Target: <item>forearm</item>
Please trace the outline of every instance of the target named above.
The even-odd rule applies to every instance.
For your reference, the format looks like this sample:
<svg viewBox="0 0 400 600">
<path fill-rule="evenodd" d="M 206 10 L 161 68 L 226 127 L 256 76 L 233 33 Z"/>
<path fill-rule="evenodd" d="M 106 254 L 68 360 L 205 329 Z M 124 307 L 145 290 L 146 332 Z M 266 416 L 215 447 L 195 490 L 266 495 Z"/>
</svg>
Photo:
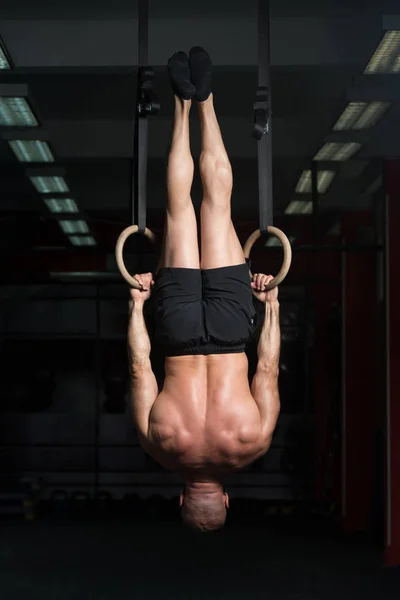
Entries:
<svg viewBox="0 0 400 600">
<path fill-rule="evenodd" d="M 129 308 L 128 343 L 128 351 L 131 369 L 142 367 L 148 365 L 150 361 L 150 357 L 151 345 L 144 318 L 143 311 L 143 303 L 138 303 L 131 301 Z"/>
<path fill-rule="evenodd" d="M 258 345 L 258 369 L 263 370 L 277 377 L 279 369 L 280 343 L 279 306 L 278 300 L 265 303 L 265 318 Z"/>
</svg>

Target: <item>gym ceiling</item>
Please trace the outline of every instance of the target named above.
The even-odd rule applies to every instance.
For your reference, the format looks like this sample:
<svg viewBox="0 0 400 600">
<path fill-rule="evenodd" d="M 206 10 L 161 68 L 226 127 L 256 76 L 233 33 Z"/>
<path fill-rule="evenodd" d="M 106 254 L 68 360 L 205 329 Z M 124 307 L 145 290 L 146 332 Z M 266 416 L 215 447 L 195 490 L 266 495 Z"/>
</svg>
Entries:
<svg viewBox="0 0 400 600">
<path fill-rule="evenodd" d="M 0 249 L 9 252 L 18 247 L 69 249 L 74 231 L 63 231 L 57 219 L 57 204 L 48 199 L 62 200 L 74 219 L 79 215 L 81 229 L 87 225 L 96 250 L 111 253 L 118 232 L 130 221 L 131 168 L 137 56 L 137 9 L 135 0 L 72 0 L 49 3 L 44 0 L 1 0 L 0 32 L 4 54 L 0 79 L 0 98 L 26 97 L 37 125 L 15 129 L 0 125 Z M 381 158 L 400 155 L 400 57 L 400 32 L 400 9 L 397 1 L 335 0 L 271 0 L 274 205 L 275 216 L 293 212 L 287 219 L 306 219 L 309 202 L 308 182 L 298 183 L 319 151 L 321 179 L 321 212 L 370 207 L 372 194 L 382 186 Z M 251 136 L 257 79 L 257 40 L 256 1 L 205 0 L 201 2 L 151 0 L 150 9 L 149 63 L 156 69 L 155 89 L 161 101 L 161 113 L 149 120 L 148 224 L 161 217 L 165 200 L 164 171 L 173 106 L 165 65 L 172 52 L 202 43 L 214 60 L 214 95 L 223 135 L 234 169 L 233 217 L 239 221 L 257 217 L 257 143 Z M 195 158 L 199 152 L 198 122 L 193 110 L 192 149 Z M 383 39 L 382 53 L 392 52 L 389 59 L 370 61 Z M 41 193 L 40 186 L 54 183 L 57 194 Z M 201 199 L 198 178 L 192 191 L 196 204 Z M 54 176 L 60 179 L 34 180 L 38 177 Z"/>
</svg>

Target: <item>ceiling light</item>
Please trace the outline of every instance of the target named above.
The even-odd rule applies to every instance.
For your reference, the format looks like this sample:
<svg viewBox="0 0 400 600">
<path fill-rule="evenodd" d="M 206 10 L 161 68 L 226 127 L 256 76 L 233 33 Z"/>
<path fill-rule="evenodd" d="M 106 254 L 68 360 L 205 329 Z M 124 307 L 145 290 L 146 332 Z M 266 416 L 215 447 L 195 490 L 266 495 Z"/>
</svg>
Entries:
<svg viewBox="0 0 400 600">
<path fill-rule="evenodd" d="M 53 213 L 75 213 L 79 212 L 76 202 L 72 199 L 68 198 L 45 198 L 44 201 L 48 209 Z"/>
<path fill-rule="evenodd" d="M 348 160 L 361 149 L 361 144 L 352 142 L 346 143 L 327 142 L 318 152 L 313 159 L 316 161 L 344 161 Z"/>
<path fill-rule="evenodd" d="M 54 162 L 54 157 L 47 143 L 47 142 L 36 140 L 29 141 L 19 140 L 11 140 L 9 144 L 18 160 L 22 162 Z"/>
<path fill-rule="evenodd" d="M 290 203 L 285 210 L 285 214 L 312 214 L 313 210 L 313 205 L 311 201 L 304 201 L 296 200 L 291 202 Z"/>
<path fill-rule="evenodd" d="M 383 115 L 388 109 L 390 105 L 390 102 L 385 102 L 375 101 L 368 104 L 355 123 L 353 127 L 355 129 L 365 129 L 373 126 Z"/>
<path fill-rule="evenodd" d="M 86 222 L 82 220 L 60 220 L 59 222 L 60 226 L 64 233 L 69 234 L 76 234 L 87 233 L 89 232 L 89 228 Z"/>
<path fill-rule="evenodd" d="M 399 55 L 394 62 L 392 66 L 392 70 L 391 72 L 396 74 L 400 72 L 400 53 Z"/>
<path fill-rule="evenodd" d="M 400 30 L 394 30 L 386 32 L 376 50 L 370 60 L 364 72 L 366 74 L 372 74 L 393 73 L 399 71 L 393 70 L 397 68 L 400 55 Z"/>
<path fill-rule="evenodd" d="M 326 192 L 335 176 L 335 171 L 325 170 L 318 170 L 317 181 L 318 192 L 322 194 Z M 301 175 L 295 189 L 296 193 L 312 193 L 312 175 L 311 170 L 304 170 Z"/>
<path fill-rule="evenodd" d="M 364 102 L 350 102 L 345 109 L 341 115 L 333 128 L 335 130 L 348 130 L 353 128 L 354 124 L 365 109 L 368 103 Z"/>
<path fill-rule="evenodd" d="M 37 191 L 44 194 L 49 193 L 64 193 L 69 191 L 68 187 L 65 181 L 62 177 L 58 176 L 31 176 L 30 179 Z"/>
<path fill-rule="evenodd" d="M 92 246 L 96 245 L 96 243 L 93 237 L 89 236 L 69 236 L 69 239 L 74 246 Z"/>
<path fill-rule="evenodd" d="M 373 102 L 350 102 L 345 109 L 333 128 L 335 131 L 344 130 L 349 130 L 353 129 L 357 130 L 364 129 L 371 127 L 381 118 L 391 105 L 391 102 L 379 101 L 375 101 Z"/>
<path fill-rule="evenodd" d="M 278 238 L 277 238 L 274 236 L 270 236 L 265 245 L 267 247 L 282 247 L 282 245 Z M 294 236 L 290 236 L 289 239 L 290 244 L 293 244 L 295 240 L 295 238 Z"/>
<path fill-rule="evenodd" d="M 324 171 L 319 171 L 318 174 L 318 192 L 322 194 L 324 194 L 328 189 L 335 176 L 335 172 L 326 170 Z"/>
<path fill-rule="evenodd" d="M 37 126 L 38 122 L 29 105 L 25 98 L 21 97 L 0 97 L 0 125 L 5 126 Z"/>
<path fill-rule="evenodd" d="M 4 49 L 0 43 L 0 70 L 4 70 L 12 68 L 7 58 L 6 53 Z"/>
</svg>

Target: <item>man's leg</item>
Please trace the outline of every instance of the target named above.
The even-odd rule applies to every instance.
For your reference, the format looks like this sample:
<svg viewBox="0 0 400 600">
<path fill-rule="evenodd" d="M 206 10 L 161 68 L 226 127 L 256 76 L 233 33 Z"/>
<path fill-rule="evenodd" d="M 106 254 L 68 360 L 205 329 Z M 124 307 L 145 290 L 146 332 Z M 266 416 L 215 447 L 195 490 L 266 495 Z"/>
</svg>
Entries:
<svg viewBox="0 0 400 600">
<path fill-rule="evenodd" d="M 189 129 L 189 114 L 192 100 L 183 100 L 175 96 L 175 113 L 172 137 L 167 169 L 167 188 L 168 194 L 162 255 L 159 267 L 174 267 L 199 269 L 200 265 L 197 235 L 197 222 L 190 194 L 193 180 L 194 169 L 193 160 L 190 152 Z"/>
<path fill-rule="evenodd" d="M 203 186 L 203 199 L 201 207 L 201 269 L 210 269 L 241 264 L 245 262 L 243 251 L 231 220 L 231 195 L 233 182 L 231 165 L 225 149 L 213 104 L 213 98 L 212 93 L 207 100 L 198 104 L 201 127 L 201 137 L 202 149 L 200 159 L 200 170 Z"/>
</svg>

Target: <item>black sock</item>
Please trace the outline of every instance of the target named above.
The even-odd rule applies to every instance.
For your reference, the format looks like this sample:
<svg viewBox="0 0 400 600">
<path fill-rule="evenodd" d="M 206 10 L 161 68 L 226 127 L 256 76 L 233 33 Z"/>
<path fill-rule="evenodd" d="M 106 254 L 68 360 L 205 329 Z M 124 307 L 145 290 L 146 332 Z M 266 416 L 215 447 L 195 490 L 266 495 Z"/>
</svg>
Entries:
<svg viewBox="0 0 400 600">
<path fill-rule="evenodd" d="M 201 102 L 206 100 L 209 96 L 211 92 L 212 70 L 212 63 L 210 57 L 204 48 L 200 47 L 193 47 L 190 51 L 189 60 L 192 84 L 193 83 L 196 89 L 195 99 Z"/>
<path fill-rule="evenodd" d="M 181 51 L 174 54 L 169 60 L 167 65 L 172 87 L 175 94 L 181 98 L 187 100 L 191 99 L 194 95 L 196 91 L 190 77 L 190 69 L 187 55 Z"/>
</svg>

